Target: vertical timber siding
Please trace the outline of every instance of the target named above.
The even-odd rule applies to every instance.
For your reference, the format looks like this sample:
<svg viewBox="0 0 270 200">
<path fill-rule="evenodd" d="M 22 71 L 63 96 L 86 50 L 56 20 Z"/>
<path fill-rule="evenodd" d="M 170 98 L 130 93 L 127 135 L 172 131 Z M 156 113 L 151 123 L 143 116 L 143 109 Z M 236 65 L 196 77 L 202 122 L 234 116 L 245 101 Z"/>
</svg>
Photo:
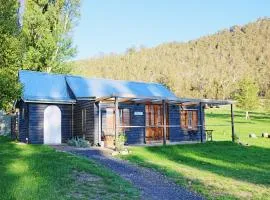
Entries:
<svg viewBox="0 0 270 200">
<path fill-rule="evenodd" d="M 119 109 L 123 109 L 126 108 L 130 110 L 130 125 L 133 126 L 145 126 L 145 105 L 143 104 L 128 104 L 120 103 L 119 105 Z M 129 128 L 125 130 L 125 134 L 127 138 L 127 144 L 143 144 L 145 141 L 145 128 L 143 127 L 132 127 L 134 128 Z M 100 104 L 101 108 L 102 116 L 102 130 L 105 130 L 106 128 L 106 108 L 109 107 L 114 108 L 114 104 Z M 144 114 L 142 115 L 134 115 L 135 112 L 141 112 Z"/>
<path fill-rule="evenodd" d="M 130 125 L 133 126 L 145 126 L 145 105 L 143 104 L 121 104 L 120 103 L 119 108 L 126 108 L 130 109 Z M 125 133 L 127 137 L 127 144 L 144 144 L 145 140 L 145 128 L 143 127 L 140 127 L 136 128 L 130 128 L 125 131 Z M 144 114 L 142 115 L 134 115 L 135 112 L 141 112 Z"/>
<path fill-rule="evenodd" d="M 198 128 L 196 132 L 190 132 L 181 128 L 182 127 L 172 127 L 169 129 L 170 135 L 170 141 L 174 142 L 183 141 L 200 141 L 201 139 L 201 121 L 202 120 L 202 124 L 204 124 L 204 117 L 201 120 L 200 110 L 200 107 L 198 106 L 194 107 L 190 107 L 190 108 L 199 110 L 198 111 Z M 180 118 L 181 118 L 180 114 L 180 110 L 179 106 L 175 105 L 169 105 L 169 124 L 172 125 L 180 125 Z M 205 134 L 203 129 L 203 137 L 205 140 Z M 202 116 L 204 116 L 204 109 L 203 111 L 202 109 Z"/>
<path fill-rule="evenodd" d="M 18 119 L 19 117 L 19 123 L 18 121 L 19 127 L 19 135 L 18 137 L 19 141 L 24 142 L 26 142 L 26 138 L 28 138 L 28 133 L 29 117 L 28 104 L 22 101 L 20 103 L 19 114 Z M 24 117 L 23 114 L 23 108 L 24 110 Z"/>
<path fill-rule="evenodd" d="M 47 104 L 33 103 L 29 103 L 28 105 L 29 117 L 29 143 L 36 144 L 43 144 L 44 134 L 44 111 L 49 105 L 53 105 L 58 106 L 61 111 L 61 131 L 62 137 L 61 135 L 62 142 L 67 142 L 68 139 L 71 138 L 72 133 L 72 121 L 71 123 L 72 115 L 72 107 L 71 105 L 59 104 Z"/>
<path fill-rule="evenodd" d="M 95 128 L 94 109 L 95 103 L 94 101 L 86 100 L 78 100 L 74 107 L 74 136 L 85 137 L 85 139 L 89 141 L 90 143 L 94 144 L 96 139 L 95 132 Z M 86 131 L 83 131 L 82 128 L 82 109 L 86 109 Z"/>
</svg>

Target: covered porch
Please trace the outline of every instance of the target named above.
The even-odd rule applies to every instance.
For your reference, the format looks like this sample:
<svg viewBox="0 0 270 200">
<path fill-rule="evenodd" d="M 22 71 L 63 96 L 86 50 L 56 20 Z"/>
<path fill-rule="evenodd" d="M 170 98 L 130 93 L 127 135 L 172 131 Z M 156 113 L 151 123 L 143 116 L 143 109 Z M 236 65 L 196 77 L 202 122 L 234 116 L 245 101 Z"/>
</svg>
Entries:
<svg viewBox="0 0 270 200">
<path fill-rule="evenodd" d="M 175 144 L 181 142 L 186 142 L 190 143 L 199 142 L 204 142 L 206 139 L 205 124 L 205 119 L 204 109 L 208 106 L 214 106 L 231 105 L 232 133 L 232 138 L 234 138 L 233 105 L 233 101 L 225 100 L 197 99 L 183 98 L 172 99 L 164 97 L 149 97 L 127 96 L 111 96 L 107 97 L 97 98 L 95 101 L 98 106 L 98 144 L 105 147 L 114 148 L 116 139 L 122 134 L 126 134 L 127 138 L 126 144 L 129 145 L 134 144 L 138 145 Z M 130 138 L 137 134 L 141 135 L 135 144 Z M 183 139 L 179 136 L 176 137 L 176 134 L 184 134 Z"/>
</svg>

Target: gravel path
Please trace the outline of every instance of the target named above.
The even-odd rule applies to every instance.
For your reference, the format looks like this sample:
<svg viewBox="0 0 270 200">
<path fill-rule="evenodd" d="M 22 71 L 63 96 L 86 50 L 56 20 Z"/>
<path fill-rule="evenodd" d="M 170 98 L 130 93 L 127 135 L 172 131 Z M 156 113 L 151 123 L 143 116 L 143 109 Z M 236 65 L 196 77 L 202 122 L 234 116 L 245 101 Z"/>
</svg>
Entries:
<svg viewBox="0 0 270 200">
<path fill-rule="evenodd" d="M 111 152 L 107 150 L 101 150 L 97 148 L 85 149 L 79 149 L 67 146 L 52 146 L 58 150 L 64 151 L 83 156 L 94 160 L 110 169 L 122 177 L 130 182 L 136 187 L 138 188 L 141 193 L 142 199 L 151 199 L 155 200 L 160 199 L 166 199 L 171 200 L 175 199 L 196 200 L 200 200 L 204 198 L 176 184 L 157 171 L 151 169 L 138 166 L 127 161 L 122 160 L 115 158 L 111 156 Z"/>
</svg>

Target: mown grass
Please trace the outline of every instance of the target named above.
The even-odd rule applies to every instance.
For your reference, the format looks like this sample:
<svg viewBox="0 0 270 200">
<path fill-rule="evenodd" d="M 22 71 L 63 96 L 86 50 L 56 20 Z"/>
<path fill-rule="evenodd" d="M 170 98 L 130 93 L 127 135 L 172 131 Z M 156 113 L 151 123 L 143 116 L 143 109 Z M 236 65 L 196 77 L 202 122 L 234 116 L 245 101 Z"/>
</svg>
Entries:
<svg viewBox="0 0 270 200">
<path fill-rule="evenodd" d="M 260 140 L 249 139 L 249 133 L 255 133 L 260 138 L 262 132 L 266 132 L 270 133 L 270 113 L 259 110 L 250 113 L 250 119 L 248 120 L 245 119 L 245 112 L 241 110 L 236 108 L 234 112 L 235 118 L 235 134 L 239 137 L 241 141 L 256 145 L 260 145 L 264 146 L 264 144 L 258 144 L 258 142 L 265 142 Z M 213 138 L 215 141 L 226 140 L 226 141 L 231 140 L 231 124 L 230 109 L 227 105 L 226 107 L 206 109 L 206 129 L 213 129 Z"/>
<path fill-rule="evenodd" d="M 84 158 L 80 158 L 67 153 L 59 152 L 51 148 L 44 145 L 24 145 L 10 141 L 8 138 L 0 136 L 0 200 L 9 199 L 64 199 L 138 199 L 139 195 L 138 191 L 120 177 L 114 174 L 103 167 L 95 163 Z"/>
<path fill-rule="evenodd" d="M 248 133 L 254 132 L 259 136 L 261 132 L 270 130 L 270 121 L 268 113 L 256 112 L 251 113 L 251 120 L 247 121 L 244 118 L 244 113 L 236 109 L 235 127 L 241 141 L 245 143 L 249 143 L 249 146 L 244 146 L 237 144 L 231 142 L 231 133 L 229 108 L 220 109 L 207 110 L 207 124 L 226 124 L 229 126 L 214 126 L 214 142 L 209 142 L 201 144 L 178 145 L 172 146 L 146 147 L 130 147 L 132 153 L 127 156 L 123 156 L 123 158 L 147 167 L 154 168 L 162 172 L 179 184 L 199 193 L 209 199 L 270 199 L 270 139 L 266 138 L 248 139 Z"/>
</svg>

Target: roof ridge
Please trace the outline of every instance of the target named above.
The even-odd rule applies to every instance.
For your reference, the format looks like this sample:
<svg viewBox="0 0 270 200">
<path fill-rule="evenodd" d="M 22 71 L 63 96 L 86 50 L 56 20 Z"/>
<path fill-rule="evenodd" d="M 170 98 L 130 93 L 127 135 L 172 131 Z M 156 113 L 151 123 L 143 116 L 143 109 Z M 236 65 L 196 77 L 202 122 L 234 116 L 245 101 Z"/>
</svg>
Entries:
<svg viewBox="0 0 270 200">
<path fill-rule="evenodd" d="M 149 84 L 153 84 L 165 86 L 163 84 L 156 82 L 139 81 L 133 80 L 129 80 L 115 79 L 109 78 L 93 77 L 86 77 L 78 75 L 66 75 L 67 77 L 71 77 L 80 78 L 87 79 L 92 80 L 90 79 L 103 80 L 113 81 L 126 82 L 141 83 Z"/>
<path fill-rule="evenodd" d="M 24 72 L 36 74 L 40 74 L 41 76 L 41 74 L 46 75 L 61 76 L 67 76 L 68 74 L 54 73 L 47 72 L 41 71 L 27 70 L 21 69 L 23 70 L 19 70 L 19 74 L 20 72 Z"/>
<path fill-rule="evenodd" d="M 60 76 L 64 76 L 65 78 L 68 77 L 80 78 L 87 79 L 96 79 L 112 81 L 127 82 L 139 83 L 152 84 L 160 85 L 164 86 L 165 85 L 157 82 L 151 82 L 143 81 L 129 80 L 113 79 L 109 78 L 95 77 L 87 77 L 79 75 L 68 74 L 54 73 L 45 72 L 41 71 L 27 70 L 21 69 L 23 70 L 19 70 L 19 72 L 23 72 L 22 71 L 29 73 L 36 73 L 45 75 Z"/>
</svg>

